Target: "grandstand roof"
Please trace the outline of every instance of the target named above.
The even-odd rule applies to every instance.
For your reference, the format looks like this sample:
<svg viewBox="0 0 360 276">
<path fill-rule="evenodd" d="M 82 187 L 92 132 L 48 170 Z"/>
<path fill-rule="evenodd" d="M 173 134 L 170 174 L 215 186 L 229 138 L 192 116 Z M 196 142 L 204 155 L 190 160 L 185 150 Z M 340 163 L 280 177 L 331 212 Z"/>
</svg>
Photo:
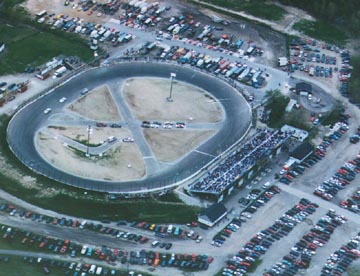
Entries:
<svg viewBox="0 0 360 276">
<path fill-rule="evenodd" d="M 290 153 L 290 157 L 291 157 L 301 162 L 313 153 L 314 149 L 313 145 L 308 142 L 305 142 L 298 146 L 294 151 Z"/>
</svg>

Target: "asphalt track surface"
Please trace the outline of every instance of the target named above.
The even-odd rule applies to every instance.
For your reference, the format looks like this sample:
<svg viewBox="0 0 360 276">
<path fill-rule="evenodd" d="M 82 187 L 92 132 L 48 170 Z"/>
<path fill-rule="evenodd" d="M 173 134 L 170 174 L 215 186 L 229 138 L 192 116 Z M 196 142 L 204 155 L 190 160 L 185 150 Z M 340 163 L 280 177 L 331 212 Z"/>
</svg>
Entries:
<svg viewBox="0 0 360 276">
<path fill-rule="evenodd" d="M 9 123 L 7 134 L 7 138 L 10 148 L 20 161 L 35 172 L 68 185 L 94 191 L 117 193 L 138 193 L 164 189 L 196 173 L 212 160 L 213 156 L 217 156 L 223 152 L 229 147 L 244 136 L 251 122 L 251 108 L 241 94 L 225 82 L 197 71 L 192 70 L 184 67 L 158 63 L 133 62 L 92 69 L 70 80 L 50 93 L 27 105 L 16 113 Z M 49 115 L 42 112 L 49 107 L 53 108 L 51 114 L 61 113 L 64 105 L 58 102 L 61 97 L 66 97 L 69 101 L 73 101 L 80 97 L 81 90 L 86 87 L 90 90 L 100 85 L 133 77 L 156 77 L 169 78 L 171 72 L 176 73 L 176 79 L 199 87 L 211 94 L 218 99 L 230 99 L 221 102 L 225 113 L 225 118 L 219 131 L 211 138 L 180 160 L 176 165 L 140 180 L 121 182 L 88 179 L 73 175 L 56 168 L 42 158 L 35 148 L 35 133 L 48 121 Z"/>
</svg>

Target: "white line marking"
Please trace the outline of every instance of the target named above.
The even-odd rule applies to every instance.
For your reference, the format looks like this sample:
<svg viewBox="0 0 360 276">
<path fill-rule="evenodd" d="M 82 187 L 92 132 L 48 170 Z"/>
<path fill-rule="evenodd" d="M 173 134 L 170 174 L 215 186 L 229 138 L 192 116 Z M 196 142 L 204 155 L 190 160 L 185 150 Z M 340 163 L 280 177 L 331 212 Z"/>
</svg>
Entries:
<svg viewBox="0 0 360 276">
<path fill-rule="evenodd" d="M 153 156 L 144 156 L 143 159 L 156 158 Z"/>
<path fill-rule="evenodd" d="M 217 157 L 214 155 L 213 155 L 203 152 L 197 150 L 193 151 L 204 155 L 205 155 L 213 157 Z"/>
</svg>

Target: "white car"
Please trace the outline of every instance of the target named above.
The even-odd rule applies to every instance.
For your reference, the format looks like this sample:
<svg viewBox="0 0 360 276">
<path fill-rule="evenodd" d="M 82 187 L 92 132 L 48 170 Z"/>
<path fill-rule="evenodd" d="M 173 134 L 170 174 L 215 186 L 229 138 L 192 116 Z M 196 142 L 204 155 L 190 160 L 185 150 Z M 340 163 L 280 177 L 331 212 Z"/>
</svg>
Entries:
<svg viewBox="0 0 360 276">
<path fill-rule="evenodd" d="M 125 142 L 134 142 L 134 139 L 130 137 L 126 137 L 128 138 L 123 138 L 122 141 Z"/>
<path fill-rule="evenodd" d="M 47 114 L 51 112 L 51 108 L 47 108 L 44 110 L 44 114 Z"/>
<path fill-rule="evenodd" d="M 59 101 L 60 103 L 64 103 L 67 99 L 66 97 L 62 97 Z"/>
</svg>

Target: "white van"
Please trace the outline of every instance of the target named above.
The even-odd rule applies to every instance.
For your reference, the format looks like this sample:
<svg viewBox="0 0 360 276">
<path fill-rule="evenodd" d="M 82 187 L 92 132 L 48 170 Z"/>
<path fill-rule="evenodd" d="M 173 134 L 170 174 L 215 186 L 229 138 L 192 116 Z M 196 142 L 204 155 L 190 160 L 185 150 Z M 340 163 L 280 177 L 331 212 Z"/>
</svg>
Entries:
<svg viewBox="0 0 360 276">
<path fill-rule="evenodd" d="M 168 234 L 171 234 L 173 230 L 173 225 L 169 225 L 167 231 Z"/>
<path fill-rule="evenodd" d="M 87 244 L 86 246 L 85 244 L 82 248 L 81 253 L 82 255 L 86 254 L 86 252 L 88 248 Z"/>
<path fill-rule="evenodd" d="M 270 187 L 271 183 L 269 181 L 265 183 L 264 183 L 262 187 L 264 189 L 268 189 L 266 188 Z"/>
<path fill-rule="evenodd" d="M 152 242 L 151 246 L 154 247 L 158 246 L 160 243 L 159 241 L 155 241 L 153 242 Z"/>
<path fill-rule="evenodd" d="M 102 267 L 97 267 L 96 271 L 96 275 L 101 275 L 102 271 Z"/>
<path fill-rule="evenodd" d="M 96 270 L 96 265 L 92 264 L 94 265 L 91 265 L 89 271 L 88 270 L 89 274 L 94 274 Z"/>
<path fill-rule="evenodd" d="M 87 221 L 85 220 L 83 221 L 82 221 L 79 227 L 80 229 L 84 229 L 87 224 Z"/>
</svg>

